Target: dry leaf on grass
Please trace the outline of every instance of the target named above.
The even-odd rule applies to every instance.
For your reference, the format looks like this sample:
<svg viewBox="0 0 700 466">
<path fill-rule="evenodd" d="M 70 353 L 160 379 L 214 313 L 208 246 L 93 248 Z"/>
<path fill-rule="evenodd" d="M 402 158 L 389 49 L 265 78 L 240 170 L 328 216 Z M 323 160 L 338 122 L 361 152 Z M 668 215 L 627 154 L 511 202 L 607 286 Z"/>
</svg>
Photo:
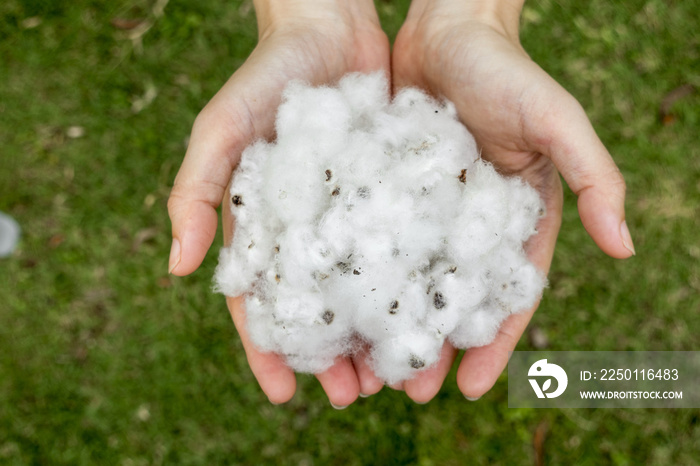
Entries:
<svg viewBox="0 0 700 466">
<path fill-rule="evenodd" d="M 673 114 L 671 110 L 675 102 L 691 95 L 695 92 L 695 87 L 691 84 L 685 84 L 674 89 L 665 95 L 661 102 L 659 109 L 659 118 L 664 125 L 669 125 L 674 123 L 676 119 L 676 115 Z"/>
</svg>

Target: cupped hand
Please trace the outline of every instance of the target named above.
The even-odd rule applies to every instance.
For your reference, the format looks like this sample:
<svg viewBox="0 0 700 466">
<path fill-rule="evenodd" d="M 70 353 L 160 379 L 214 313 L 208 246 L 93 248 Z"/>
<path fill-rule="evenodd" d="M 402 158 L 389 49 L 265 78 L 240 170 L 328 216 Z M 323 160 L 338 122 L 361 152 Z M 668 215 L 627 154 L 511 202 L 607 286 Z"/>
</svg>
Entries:
<svg viewBox="0 0 700 466">
<path fill-rule="evenodd" d="M 392 59 L 393 87 L 417 86 L 453 102 L 462 121 L 473 134 L 482 151 L 482 157 L 490 161 L 504 174 L 522 176 L 538 190 L 546 205 L 546 215 L 538 225 L 538 233 L 526 245 L 528 256 L 539 269 L 546 273 L 550 265 L 561 220 L 562 188 L 557 168 L 578 198 L 578 210 L 585 229 L 604 252 L 615 258 L 626 258 L 634 254 L 631 237 L 624 221 L 625 183 L 619 171 L 605 147 L 599 139 L 580 104 L 529 57 L 518 41 L 518 22 L 522 1 L 507 0 L 497 1 L 414 0 L 405 23 L 396 39 Z M 462 394 L 471 399 L 478 398 L 490 389 L 507 364 L 508 359 L 538 305 L 526 312 L 513 315 L 505 321 L 494 341 L 486 346 L 467 350 L 458 368 L 457 381 Z M 403 384 L 406 394 L 416 401 L 426 402 L 438 392 L 458 352 L 447 344 L 442 359 L 436 367 Z"/>
<path fill-rule="evenodd" d="M 217 229 L 217 208 L 223 200 L 223 219 L 225 242 L 230 244 L 233 228 L 227 186 L 242 151 L 249 143 L 260 138 L 271 139 L 274 135 L 274 119 L 283 89 L 290 80 L 300 79 L 316 85 L 333 83 L 348 72 L 370 72 L 382 70 L 388 75 L 390 62 L 388 41 L 380 26 L 371 0 L 353 2 L 317 1 L 280 2 L 260 0 L 255 3 L 259 28 L 259 43 L 248 59 L 233 75 L 196 118 L 185 158 L 175 180 L 168 204 L 172 227 L 173 242 L 170 258 L 170 272 L 179 276 L 190 274 L 198 268 L 212 243 Z M 295 376 L 278 355 L 259 352 L 252 344 L 246 332 L 242 298 L 227 298 L 227 303 L 247 355 L 249 364 L 263 391 L 273 403 L 287 402 L 297 389 Z M 327 372 L 317 375 L 332 404 L 343 407 L 353 402 L 359 393 L 370 394 L 380 390 L 383 384 L 372 373 L 362 356 L 353 359 L 341 358 Z"/>
</svg>

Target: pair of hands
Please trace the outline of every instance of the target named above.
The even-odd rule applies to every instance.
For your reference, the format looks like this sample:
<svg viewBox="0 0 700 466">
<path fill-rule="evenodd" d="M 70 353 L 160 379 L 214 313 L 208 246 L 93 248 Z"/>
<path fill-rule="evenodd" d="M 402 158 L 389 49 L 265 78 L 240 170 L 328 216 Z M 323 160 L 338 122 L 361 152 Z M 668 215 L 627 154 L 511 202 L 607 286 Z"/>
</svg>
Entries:
<svg viewBox="0 0 700 466">
<path fill-rule="evenodd" d="M 391 78 L 394 89 L 414 85 L 452 101 L 482 150 L 484 158 L 494 163 L 503 173 L 522 176 L 539 191 L 547 206 L 547 215 L 538 226 L 539 233 L 527 243 L 527 253 L 535 265 L 546 273 L 549 269 L 561 220 L 562 188 L 557 168 L 578 197 L 578 208 L 583 225 L 600 248 L 614 258 L 627 258 L 635 253 L 624 219 L 625 186 L 622 176 L 591 125 L 579 103 L 530 59 L 518 41 L 518 23 L 523 0 L 414 0 L 391 53 L 388 39 L 382 30 L 372 0 L 301 0 L 297 1 L 259 0 L 255 1 L 259 30 L 259 43 L 246 62 L 241 66 L 196 118 L 185 159 L 177 175 L 168 205 L 173 231 L 170 272 L 180 276 L 192 273 L 201 263 L 214 238 L 217 226 L 216 209 L 228 193 L 227 185 L 243 149 L 255 139 L 273 137 L 276 110 L 284 87 L 290 80 L 301 79 L 316 85 L 337 82 L 345 73 L 383 71 Z M 492 344 L 465 351 L 457 375 L 458 387 L 467 398 L 476 399 L 492 388 L 537 306 L 507 319 Z M 227 298 L 227 303 L 247 355 L 248 362 L 263 391 L 274 404 L 290 400 L 296 389 L 296 377 L 278 355 L 258 352 L 247 336 L 242 298 Z M 377 393 L 384 384 L 373 374 L 363 353 L 350 358 L 339 358 L 334 366 L 317 376 L 334 407 L 348 406 L 359 396 Z M 411 399 L 424 404 L 437 394 L 458 353 L 446 343 L 439 363 L 414 378 L 391 388 L 404 390 Z M 224 241 L 231 242 L 233 224 L 228 207 L 223 209 Z"/>
</svg>

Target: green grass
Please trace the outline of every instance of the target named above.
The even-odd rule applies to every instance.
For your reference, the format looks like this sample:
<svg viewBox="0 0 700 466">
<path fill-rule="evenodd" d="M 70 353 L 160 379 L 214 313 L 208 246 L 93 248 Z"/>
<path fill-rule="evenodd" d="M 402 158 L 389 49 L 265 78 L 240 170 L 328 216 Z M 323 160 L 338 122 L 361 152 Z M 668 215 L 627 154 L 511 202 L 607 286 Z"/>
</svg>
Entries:
<svg viewBox="0 0 700 466">
<path fill-rule="evenodd" d="M 505 374 L 486 397 L 473 404 L 462 399 L 451 374 L 438 398 L 426 406 L 415 405 L 403 394 L 387 389 L 342 411 L 332 410 L 315 379 L 301 375 L 298 394 L 287 406 L 271 407 L 253 379 L 222 298 L 209 291 L 217 251 L 212 249 L 199 272 L 181 280 L 166 275 L 170 241 L 166 202 L 195 115 L 252 50 L 256 36 L 254 14 L 246 1 L 172 1 L 137 47 L 109 22 L 115 18 L 142 18 L 150 11 L 152 1 L 43 0 L 4 0 L 0 6 L 0 209 L 16 217 L 24 229 L 21 247 L 11 258 L 0 261 L 0 464 L 455 464 L 533 464 L 535 431 L 546 432 L 543 449 L 546 464 L 696 464 L 700 443 L 699 410 L 508 410 Z M 526 5 L 522 38 L 528 53 L 581 101 L 628 182 L 628 220 L 639 256 L 627 261 L 614 261 L 600 253 L 579 224 L 573 196 L 567 194 L 562 231 L 544 300 L 532 323 L 544 331 L 553 350 L 697 350 L 700 325 L 700 242 L 695 220 L 700 216 L 700 92 L 675 102 L 673 124 L 660 124 L 658 107 L 666 93 L 683 84 L 700 85 L 700 37 L 697 31 L 698 0 L 670 1 L 585 2 L 542 0 Z M 377 2 L 388 32 L 395 35 L 408 2 Z M 70 126 L 83 126 L 86 135 L 75 140 L 65 136 Z M 143 99 L 150 89 L 158 93 L 150 103 Z M 518 349 L 534 349 L 525 337 Z"/>
</svg>

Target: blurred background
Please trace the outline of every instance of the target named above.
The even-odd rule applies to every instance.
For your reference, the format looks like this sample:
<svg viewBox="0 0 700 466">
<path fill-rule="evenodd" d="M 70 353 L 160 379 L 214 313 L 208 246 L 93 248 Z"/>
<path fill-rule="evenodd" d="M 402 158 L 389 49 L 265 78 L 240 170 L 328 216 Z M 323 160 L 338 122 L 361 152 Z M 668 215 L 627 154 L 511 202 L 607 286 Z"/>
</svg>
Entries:
<svg viewBox="0 0 700 466">
<path fill-rule="evenodd" d="M 508 409 L 505 373 L 490 393 L 474 403 L 463 399 L 451 373 L 435 400 L 422 407 L 388 388 L 341 411 L 332 409 L 314 377 L 300 375 L 297 396 L 284 406 L 271 406 L 251 375 L 223 298 L 210 292 L 220 236 L 199 271 L 184 279 L 166 274 L 171 232 L 165 204 L 196 114 L 250 53 L 257 39 L 251 1 L 119 0 L 3 0 L 0 4 L 0 210 L 14 217 L 24 230 L 16 251 L 0 261 L 0 464 L 403 464 L 436 465 L 481 464 L 699 464 L 700 410 L 604 409 Z M 522 18 L 522 42 L 533 58 L 580 100 L 628 182 L 627 218 L 638 255 L 627 261 L 611 260 L 596 248 L 579 223 L 574 196 L 566 194 L 564 220 L 544 300 L 519 345 L 519 350 L 700 350 L 700 208 L 700 36 L 698 32 L 699 0 L 671 1 L 540 0 L 527 2 Z M 376 1 L 385 29 L 393 38 L 407 11 L 408 1 Z"/>
</svg>

